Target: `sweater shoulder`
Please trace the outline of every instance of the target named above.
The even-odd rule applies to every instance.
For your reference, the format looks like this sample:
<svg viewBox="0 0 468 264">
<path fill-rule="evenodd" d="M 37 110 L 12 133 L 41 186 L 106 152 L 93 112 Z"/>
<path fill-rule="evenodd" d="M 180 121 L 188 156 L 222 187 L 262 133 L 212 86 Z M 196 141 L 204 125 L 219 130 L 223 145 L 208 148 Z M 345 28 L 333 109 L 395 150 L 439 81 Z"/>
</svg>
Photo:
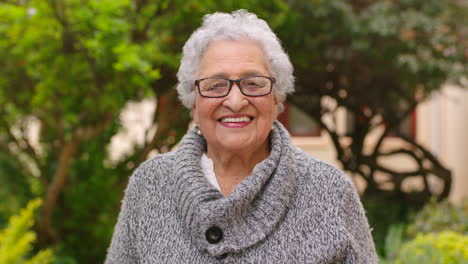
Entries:
<svg viewBox="0 0 468 264">
<path fill-rule="evenodd" d="M 370 233 L 370 229 L 366 218 L 364 209 L 354 186 L 350 178 L 340 169 L 332 165 L 318 159 L 299 149 L 295 152 L 296 158 L 296 164 L 302 181 L 299 185 L 296 203 L 300 209 L 300 216 L 295 218 L 309 220 L 305 225 L 312 229 L 314 228 L 313 222 L 320 226 L 326 226 L 322 229 L 330 230 L 334 230 L 333 243 L 345 245 L 347 257 L 346 263 L 377 263 L 374 244 Z M 317 215 L 321 217 L 318 223 L 314 221 Z"/>
<path fill-rule="evenodd" d="M 354 189 L 354 186 L 350 178 L 340 169 L 333 165 L 319 159 L 297 147 L 295 147 L 295 155 L 296 165 L 297 169 L 303 180 L 312 184 L 319 184 L 323 186 L 326 185 L 332 185 L 336 188 L 347 188 Z"/>
<path fill-rule="evenodd" d="M 164 177 L 171 174 L 171 170 L 174 166 L 173 167 L 174 161 L 174 152 L 167 152 L 169 153 L 159 154 L 152 158 L 144 162 L 137 167 L 133 173 L 132 178 L 139 179 L 137 180 L 146 184 L 161 180 Z"/>
</svg>

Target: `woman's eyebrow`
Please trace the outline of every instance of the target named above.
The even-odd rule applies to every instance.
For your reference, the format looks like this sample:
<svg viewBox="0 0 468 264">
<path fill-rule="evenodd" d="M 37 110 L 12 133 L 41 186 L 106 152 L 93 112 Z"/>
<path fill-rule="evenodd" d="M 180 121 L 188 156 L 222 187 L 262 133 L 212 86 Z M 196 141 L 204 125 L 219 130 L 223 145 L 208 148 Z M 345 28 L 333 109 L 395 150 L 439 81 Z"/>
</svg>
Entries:
<svg viewBox="0 0 468 264">
<path fill-rule="evenodd" d="M 242 76 L 245 77 L 245 76 L 258 75 L 265 75 L 265 74 L 255 70 L 251 70 L 253 71 L 247 71 L 243 72 Z"/>
<path fill-rule="evenodd" d="M 265 75 L 265 74 L 260 72 L 260 71 L 253 70 L 249 70 L 241 73 L 239 78 L 255 75 Z M 211 74 L 211 75 L 207 77 L 216 77 L 229 78 L 229 75 L 223 72 L 219 72 L 217 73 Z"/>
<path fill-rule="evenodd" d="M 208 76 L 206 77 L 220 77 L 226 78 L 230 77 L 226 74 L 221 72 L 217 73 L 215 73 Z"/>
</svg>

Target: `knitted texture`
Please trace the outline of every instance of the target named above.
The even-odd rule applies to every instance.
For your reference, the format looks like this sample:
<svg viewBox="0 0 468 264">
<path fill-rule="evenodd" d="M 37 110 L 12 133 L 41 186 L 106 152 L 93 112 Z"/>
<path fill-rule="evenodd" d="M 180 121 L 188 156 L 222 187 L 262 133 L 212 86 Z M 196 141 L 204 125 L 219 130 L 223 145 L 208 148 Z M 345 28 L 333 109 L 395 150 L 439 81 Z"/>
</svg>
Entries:
<svg viewBox="0 0 468 264">
<path fill-rule="evenodd" d="M 338 169 L 314 158 L 291 144 L 289 134 L 279 122 L 275 121 L 274 128 L 270 135 L 271 152 L 267 159 L 256 165 L 251 175 L 238 184 L 231 194 L 224 196 L 207 181 L 200 168 L 200 158 L 206 149 L 206 141 L 193 130 L 188 132 L 174 152 L 160 155 L 142 164 L 131 177 L 105 263 L 266 263 L 374 263 L 378 262 L 366 217 L 358 196 L 350 180 Z M 223 235 L 219 242 L 208 242 L 207 230 L 214 226 L 219 227 Z"/>
</svg>

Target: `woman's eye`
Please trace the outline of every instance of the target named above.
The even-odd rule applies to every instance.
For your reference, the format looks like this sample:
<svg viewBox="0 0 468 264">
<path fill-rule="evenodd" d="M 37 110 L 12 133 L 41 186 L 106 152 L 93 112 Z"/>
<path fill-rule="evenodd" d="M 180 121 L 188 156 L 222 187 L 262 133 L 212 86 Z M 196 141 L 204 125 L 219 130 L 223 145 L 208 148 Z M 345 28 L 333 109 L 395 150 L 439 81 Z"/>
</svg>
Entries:
<svg viewBox="0 0 468 264">
<path fill-rule="evenodd" d="M 219 83 L 215 84 L 212 86 L 214 88 L 218 88 L 223 87 L 226 85 L 223 83 Z"/>
<path fill-rule="evenodd" d="M 214 83 L 216 84 L 212 84 L 209 88 L 211 90 L 218 89 L 222 89 L 226 87 L 225 83 Z"/>
<path fill-rule="evenodd" d="M 250 88 L 259 88 L 263 86 L 259 83 L 255 82 L 253 82 L 251 81 L 251 82 L 246 83 L 246 86 Z"/>
<path fill-rule="evenodd" d="M 248 85 L 255 86 L 261 86 L 257 83 L 255 82 L 251 82 L 249 83 L 248 84 Z"/>
<path fill-rule="evenodd" d="M 220 80 L 206 80 L 202 85 L 202 89 L 206 91 L 220 90 L 224 89 L 229 85 L 225 82 Z"/>
</svg>

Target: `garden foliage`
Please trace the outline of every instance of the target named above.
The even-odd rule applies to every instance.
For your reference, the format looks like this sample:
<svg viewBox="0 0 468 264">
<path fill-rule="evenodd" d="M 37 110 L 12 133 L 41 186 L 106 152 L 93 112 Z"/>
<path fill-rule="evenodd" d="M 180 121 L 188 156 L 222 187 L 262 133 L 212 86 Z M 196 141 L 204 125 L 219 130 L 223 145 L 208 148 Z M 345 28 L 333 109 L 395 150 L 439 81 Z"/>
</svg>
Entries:
<svg viewBox="0 0 468 264">
<path fill-rule="evenodd" d="M 42 250 L 35 254 L 32 254 L 33 248 L 33 243 L 36 241 L 37 237 L 36 233 L 30 229 L 34 224 L 34 212 L 41 205 L 41 201 L 38 198 L 29 202 L 26 208 L 21 210 L 21 212 L 17 215 L 11 216 L 7 227 L 0 231 L 0 264 L 45 264 L 52 263 L 54 258 L 51 249 Z"/>
<path fill-rule="evenodd" d="M 441 232 L 447 230 L 460 233 L 461 234 L 468 235 L 468 200 L 464 200 L 458 205 L 453 204 L 446 200 L 440 203 L 433 201 L 428 204 L 417 214 L 413 223 L 408 226 L 407 235 L 413 237 L 420 233 Z"/>
<path fill-rule="evenodd" d="M 399 259 L 395 262 L 398 264 L 429 263 L 438 264 L 463 264 L 468 263 L 468 236 L 459 233 L 448 231 L 444 231 L 439 233 L 417 234 L 416 238 L 404 244 L 399 255 Z"/>
<path fill-rule="evenodd" d="M 447 201 L 439 202 L 433 201 L 428 204 L 417 214 L 416 214 L 412 223 L 408 225 L 399 224 L 391 227 L 386 238 L 385 247 L 386 257 L 381 259 L 381 263 L 413 264 L 411 263 L 454 264 L 468 263 L 468 201 L 466 200 L 457 205 L 455 205 Z"/>
</svg>

